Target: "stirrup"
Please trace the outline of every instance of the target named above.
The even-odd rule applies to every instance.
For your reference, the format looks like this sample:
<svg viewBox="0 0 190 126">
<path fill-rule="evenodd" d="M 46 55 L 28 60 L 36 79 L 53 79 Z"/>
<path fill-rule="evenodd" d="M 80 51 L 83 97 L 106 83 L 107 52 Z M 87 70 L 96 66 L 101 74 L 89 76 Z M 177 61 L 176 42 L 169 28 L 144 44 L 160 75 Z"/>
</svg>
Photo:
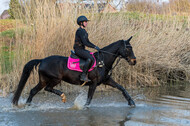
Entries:
<svg viewBox="0 0 190 126">
<path fill-rule="evenodd" d="M 90 82 L 92 80 L 89 79 L 85 80 L 84 81 L 81 77 L 80 80 L 86 82 Z"/>
</svg>

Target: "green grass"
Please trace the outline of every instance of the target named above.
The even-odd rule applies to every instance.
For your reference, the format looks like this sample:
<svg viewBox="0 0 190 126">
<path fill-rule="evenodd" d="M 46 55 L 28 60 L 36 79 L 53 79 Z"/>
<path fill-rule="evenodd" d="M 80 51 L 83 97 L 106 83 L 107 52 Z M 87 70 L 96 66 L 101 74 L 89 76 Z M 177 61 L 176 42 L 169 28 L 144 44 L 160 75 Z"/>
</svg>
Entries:
<svg viewBox="0 0 190 126">
<path fill-rule="evenodd" d="M 2 74 L 6 74 L 11 72 L 13 69 L 13 61 L 14 55 L 12 49 L 11 51 L 12 47 L 9 47 L 10 40 L 11 42 L 13 38 L 14 40 L 15 38 L 15 31 L 14 29 L 10 29 L 5 31 L 0 32 L 0 38 L 5 38 L 0 41 L 1 46 L 0 51 L 0 65 L 1 69 L 0 70 L 2 71 L 0 71 Z"/>
<path fill-rule="evenodd" d="M 25 29 L 23 28 L 16 28 L 18 29 L 13 28 L 12 29 L 8 29 L 4 31 L 0 32 L 0 69 L 1 67 L 0 71 L 2 74 L 6 74 L 11 72 L 13 70 L 13 66 L 14 54 L 15 56 L 14 52 L 15 50 L 14 48 L 16 40 L 16 35 L 18 35 L 22 38 L 25 31 Z M 12 46 L 9 46 L 10 45 Z"/>
<path fill-rule="evenodd" d="M 10 73 L 13 69 L 13 62 L 12 64 L 14 56 L 14 55 L 13 51 L 10 51 L 9 48 L 10 47 L 4 46 L 1 48 L 0 59 L 1 73 L 4 74 Z"/>
<path fill-rule="evenodd" d="M 14 38 L 15 36 L 15 30 L 13 29 L 9 30 L 7 30 L 0 33 L 0 37 L 5 37 Z"/>
</svg>

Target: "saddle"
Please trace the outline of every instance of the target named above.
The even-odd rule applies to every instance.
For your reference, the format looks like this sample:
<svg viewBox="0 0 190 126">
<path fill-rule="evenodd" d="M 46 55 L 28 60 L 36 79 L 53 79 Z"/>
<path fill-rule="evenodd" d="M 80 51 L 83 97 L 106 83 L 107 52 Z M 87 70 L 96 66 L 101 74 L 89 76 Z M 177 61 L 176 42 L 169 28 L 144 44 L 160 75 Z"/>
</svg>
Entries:
<svg viewBox="0 0 190 126">
<path fill-rule="evenodd" d="M 76 71 L 82 72 L 85 64 L 85 60 L 77 56 L 73 50 L 71 50 L 71 54 L 68 59 L 67 65 L 68 69 Z M 93 52 L 90 52 L 90 53 L 93 57 L 95 60 L 94 59 L 95 62 L 94 63 L 88 71 L 89 72 L 93 70 L 96 66 L 96 60 L 93 54 Z"/>
</svg>

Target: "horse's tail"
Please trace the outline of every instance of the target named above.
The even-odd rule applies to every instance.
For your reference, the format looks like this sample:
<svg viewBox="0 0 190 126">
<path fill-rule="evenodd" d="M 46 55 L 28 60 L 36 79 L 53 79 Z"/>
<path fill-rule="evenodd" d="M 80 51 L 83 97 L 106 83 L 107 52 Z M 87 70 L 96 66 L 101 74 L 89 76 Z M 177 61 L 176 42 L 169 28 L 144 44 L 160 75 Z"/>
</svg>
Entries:
<svg viewBox="0 0 190 126">
<path fill-rule="evenodd" d="M 33 70 L 34 66 L 37 67 L 38 64 L 41 63 L 42 60 L 40 59 L 35 59 L 30 61 L 24 66 L 24 67 L 21 77 L 21 78 L 16 91 L 13 97 L 12 102 L 14 105 L 18 105 L 18 101 L 24 87 L 29 77 L 32 70 Z"/>
</svg>

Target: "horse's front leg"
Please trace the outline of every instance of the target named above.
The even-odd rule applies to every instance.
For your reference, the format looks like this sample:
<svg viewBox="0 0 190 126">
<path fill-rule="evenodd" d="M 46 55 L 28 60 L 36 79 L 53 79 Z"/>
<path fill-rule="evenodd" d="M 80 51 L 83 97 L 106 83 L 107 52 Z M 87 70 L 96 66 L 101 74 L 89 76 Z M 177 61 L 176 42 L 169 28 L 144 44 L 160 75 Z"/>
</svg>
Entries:
<svg viewBox="0 0 190 126">
<path fill-rule="evenodd" d="M 87 106 L 90 104 L 94 94 L 95 90 L 97 86 L 96 84 L 93 84 L 89 85 L 88 95 L 86 104 L 84 105 Z"/>
<path fill-rule="evenodd" d="M 125 89 L 126 88 L 122 88 L 124 87 L 122 86 L 117 83 L 110 77 L 110 78 L 103 84 L 108 85 L 113 87 L 114 88 L 120 89 L 118 90 L 122 91 L 122 93 L 128 102 L 128 105 L 132 106 L 130 107 L 135 107 L 135 103 L 132 99 L 131 97 Z"/>
</svg>

